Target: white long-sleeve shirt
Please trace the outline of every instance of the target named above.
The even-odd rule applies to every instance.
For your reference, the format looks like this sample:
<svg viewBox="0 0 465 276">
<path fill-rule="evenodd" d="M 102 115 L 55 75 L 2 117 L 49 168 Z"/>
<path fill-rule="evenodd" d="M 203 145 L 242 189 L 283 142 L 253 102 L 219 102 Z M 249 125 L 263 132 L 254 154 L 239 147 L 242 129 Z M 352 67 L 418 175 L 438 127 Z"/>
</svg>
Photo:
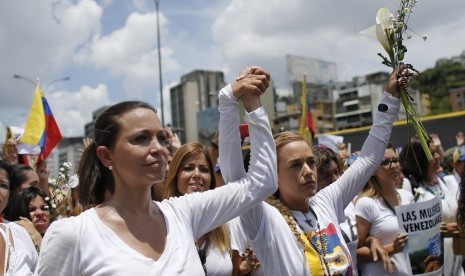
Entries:
<svg viewBox="0 0 465 276">
<path fill-rule="evenodd" d="M 259 108 L 245 116 L 249 126 L 252 152 L 250 169 L 247 175 L 228 185 L 201 193 L 196 193 L 176 198 L 172 198 L 156 203 L 164 216 L 167 230 L 166 245 L 159 259 L 155 261 L 142 255 L 120 239 L 116 233 L 102 222 L 94 209 L 87 210 L 77 217 L 69 218 L 55 226 L 52 225 L 44 238 L 45 242 L 40 255 L 38 267 L 38 275 L 180 275 L 205 275 L 203 271 L 194 242 L 204 234 L 234 218 L 261 202 L 275 192 L 277 188 L 276 163 L 276 153 L 275 146 L 267 116 L 263 108 Z M 235 128 L 239 129 L 238 123 Z"/>
<path fill-rule="evenodd" d="M 338 180 L 319 192 L 307 201 L 317 215 L 321 230 L 328 239 L 326 257 L 331 271 L 349 275 L 352 268 L 351 258 L 338 225 L 344 220 L 344 209 L 348 204 L 358 193 L 378 167 L 383 157 L 389 139 L 393 124 L 400 106 L 400 100 L 385 92 L 380 101 L 388 106 L 388 110 L 385 114 L 378 111 L 368 137 L 363 146 L 360 157 Z M 290 228 L 283 217 L 276 208 L 264 202 L 241 215 L 242 226 L 249 242 L 261 264 L 265 275 L 308 275 L 322 273 L 311 269 L 320 266 L 319 259 L 314 257 L 314 262 L 308 263 L 302 246 L 295 238 Z M 228 122 L 220 124 L 219 139 L 219 152 L 222 163 L 222 174 L 226 182 L 243 177 L 245 169 L 237 164 L 240 159 L 240 140 L 239 131 L 233 127 L 239 120 L 238 114 L 233 112 L 234 108 L 230 105 L 224 105 L 222 114 L 228 114 L 220 118 Z M 311 218 L 314 226 L 316 220 L 310 212 L 305 214 L 292 212 L 299 224 L 306 228 L 305 215 Z M 230 95 L 219 99 L 221 101 L 234 101 Z M 316 229 L 301 229 L 299 231 L 311 232 Z M 224 89 L 219 93 L 228 95 L 229 91 Z M 313 239 L 318 238 L 313 234 Z"/>
</svg>

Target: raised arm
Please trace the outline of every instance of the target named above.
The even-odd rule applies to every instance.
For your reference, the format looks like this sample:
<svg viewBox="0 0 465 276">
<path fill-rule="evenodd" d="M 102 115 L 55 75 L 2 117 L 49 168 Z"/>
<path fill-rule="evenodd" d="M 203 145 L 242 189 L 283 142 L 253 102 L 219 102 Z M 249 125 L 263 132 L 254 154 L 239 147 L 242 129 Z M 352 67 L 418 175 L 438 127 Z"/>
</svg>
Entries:
<svg viewBox="0 0 465 276">
<path fill-rule="evenodd" d="M 245 177 L 246 173 L 243 165 L 243 161 L 241 145 L 241 139 L 239 129 L 239 124 L 240 120 L 237 108 L 241 97 L 245 108 L 247 112 L 258 109 L 261 106 L 259 96 L 268 88 L 269 74 L 258 67 L 247 67 L 236 80 L 236 81 L 222 89 L 219 94 L 219 100 L 220 104 L 219 109 L 220 113 L 219 136 L 219 157 L 221 164 L 221 172 L 225 183 L 238 180 Z"/>
<path fill-rule="evenodd" d="M 258 77 L 250 77 L 242 80 L 238 90 L 236 84 L 229 85 L 222 89 L 220 93 L 220 149 L 226 147 L 222 144 L 230 138 L 224 134 L 239 135 L 239 124 L 236 107 L 237 99 L 241 99 L 247 111 L 245 119 L 249 126 L 251 150 L 251 158 L 248 174 L 243 173 L 243 165 L 240 148 L 239 149 L 238 160 L 233 160 L 226 157 L 220 157 L 221 166 L 222 170 L 234 166 L 242 176 L 238 180 L 232 181 L 220 188 L 202 193 L 196 193 L 176 199 L 172 198 L 169 202 L 177 202 L 172 207 L 184 209 L 192 226 L 194 237 L 201 235 L 241 214 L 267 198 L 277 190 L 277 178 L 276 151 L 270 125 L 265 110 L 261 107 L 259 97 L 267 87 L 269 75 Z M 236 146 L 240 147 L 240 141 L 234 141 Z M 231 128 L 224 128 L 226 123 Z M 230 176 L 225 176 L 230 180 Z"/>
<path fill-rule="evenodd" d="M 349 203 L 359 192 L 380 165 L 391 133 L 392 127 L 400 107 L 400 103 L 398 86 L 397 71 L 394 71 L 391 75 L 390 79 L 383 94 L 372 126 L 362 148 L 360 155 L 354 163 L 344 173 L 338 180 L 319 192 L 316 196 L 322 198 L 323 202 L 329 202 L 336 207 L 338 217 L 342 219 L 344 216 L 343 210 Z"/>
</svg>

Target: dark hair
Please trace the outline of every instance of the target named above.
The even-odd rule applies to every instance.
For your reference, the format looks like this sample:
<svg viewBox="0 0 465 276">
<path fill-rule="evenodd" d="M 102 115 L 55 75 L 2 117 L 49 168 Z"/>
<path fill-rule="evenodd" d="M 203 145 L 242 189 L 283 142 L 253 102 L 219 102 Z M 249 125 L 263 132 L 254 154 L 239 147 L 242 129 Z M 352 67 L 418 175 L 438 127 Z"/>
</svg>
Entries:
<svg viewBox="0 0 465 276">
<path fill-rule="evenodd" d="M 32 200 L 38 195 L 40 196 L 49 207 L 50 211 L 50 203 L 48 199 L 46 201 L 47 195 L 38 188 L 36 187 L 29 187 L 22 190 L 12 197 L 8 204 L 7 208 L 5 210 L 4 214 L 4 218 L 10 221 L 15 221 L 20 219 L 20 216 L 27 218 L 31 220 L 29 209 L 29 205 Z"/>
<path fill-rule="evenodd" d="M 112 193 L 114 192 L 114 179 L 110 170 L 102 164 L 96 153 L 97 147 L 102 146 L 112 149 L 119 134 L 120 128 L 119 118 L 126 113 L 139 108 L 152 110 L 155 113 L 157 113 L 156 109 L 148 103 L 137 101 L 124 101 L 109 107 L 96 119 L 94 126 L 94 137 L 93 141 L 84 151 L 80 161 L 78 169 L 79 185 L 79 200 L 85 209 L 94 206 L 103 202 L 106 189 Z"/>
<path fill-rule="evenodd" d="M 16 194 L 19 190 L 20 186 L 28 179 L 26 172 L 30 171 L 34 171 L 35 170 L 31 167 L 27 165 L 23 164 L 14 164 L 16 165 L 12 165 L 13 173 L 13 174 L 10 180 L 10 185 L 15 187 L 15 189 L 11 189 L 12 193 Z"/>
<path fill-rule="evenodd" d="M 6 172 L 8 180 L 9 180 L 9 197 L 8 201 L 9 203 L 14 193 L 13 192 L 18 188 L 14 185 L 16 184 L 12 182 L 13 172 L 13 166 L 3 160 L 0 160 L 0 169 L 4 170 Z M 0 210 L 1 213 L 4 210 Z"/>
<path fill-rule="evenodd" d="M 422 182 L 426 181 L 429 163 L 429 162 L 420 142 L 413 141 L 403 146 L 402 150 L 399 156 L 399 161 L 402 167 L 402 171 L 404 175 L 408 178 L 412 185 L 412 190 L 418 187 Z"/>
<path fill-rule="evenodd" d="M 9 183 L 10 181 L 10 185 L 9 189 L 10 195 L 8 199 L 9 202 L 11 198 L 11 196 L 13 193 L 12 191 L 16 189 L 16 187 L 14 183 L 12 183 L 11 179 L 13 176 L 13 166 L 9 163 L 3 160 L 0 160 L 0 169 L 5 171 L 6 173 L 6 178 L 7 176 Z"/>
<path fill-rule="evenodd" d="M 458 206 L 456 218 L 457 224 L 458 222 L 459 229 L 461 229 L 465 228 L 465 173 L 462 173 L 461 177 L 461 181 L 459 187 Z"/>
<path fill-rule="evenodd" d="M 312 149 L 315 159 L 317 165 L 317 169 L 320 169 L 322 166 L 330 163 L 330 161 L 334 161 L 337 165 L 339 172 L 342 173 L 343 169 L 341 161 L 338 155 L 330 148 L 326 146 L 318 145 Z"/>
</svg>

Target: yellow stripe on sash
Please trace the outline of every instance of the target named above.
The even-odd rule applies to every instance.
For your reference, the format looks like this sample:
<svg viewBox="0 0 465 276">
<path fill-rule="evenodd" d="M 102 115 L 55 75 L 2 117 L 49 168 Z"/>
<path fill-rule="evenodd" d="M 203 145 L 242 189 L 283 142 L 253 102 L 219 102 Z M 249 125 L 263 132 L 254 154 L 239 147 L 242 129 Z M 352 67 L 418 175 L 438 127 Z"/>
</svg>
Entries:
<svg viewBox="0 0 465 276">
<path fill-rule="evenodd" d="M 310 275 L 324 275 L 324 269 L 321 262 L 320 257 L 314 248 L 310 245 L 309 241 L 305 235 L 306 234 L 300 233 L 302 239 L 305 243 L 305 254 L 307 261 L 309 265 Z M 311 237 L 315 236 L 313 231 L 307 236 Z"/>
</svg>

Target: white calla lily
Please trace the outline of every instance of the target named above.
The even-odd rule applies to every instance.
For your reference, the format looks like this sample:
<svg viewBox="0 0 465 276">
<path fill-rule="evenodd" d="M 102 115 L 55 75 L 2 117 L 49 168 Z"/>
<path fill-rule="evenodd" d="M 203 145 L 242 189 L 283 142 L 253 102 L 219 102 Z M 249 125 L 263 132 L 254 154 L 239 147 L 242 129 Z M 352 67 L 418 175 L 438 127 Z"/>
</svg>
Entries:
<svg viewBox="0 0 465 276">
<path fill-rule="evenodd" d="M 391 14 L 386 6 L 379 10 L 376 17 L 376 25 L 370 27 L 360 32 L 361 34 L 368 35 L 377 39 L 383 47 L 390 57 L 392 57 L 393 53 L 391 46 L 388 39 L 387 32 L 389 29 L 391 22 Z"/>
</svg>

